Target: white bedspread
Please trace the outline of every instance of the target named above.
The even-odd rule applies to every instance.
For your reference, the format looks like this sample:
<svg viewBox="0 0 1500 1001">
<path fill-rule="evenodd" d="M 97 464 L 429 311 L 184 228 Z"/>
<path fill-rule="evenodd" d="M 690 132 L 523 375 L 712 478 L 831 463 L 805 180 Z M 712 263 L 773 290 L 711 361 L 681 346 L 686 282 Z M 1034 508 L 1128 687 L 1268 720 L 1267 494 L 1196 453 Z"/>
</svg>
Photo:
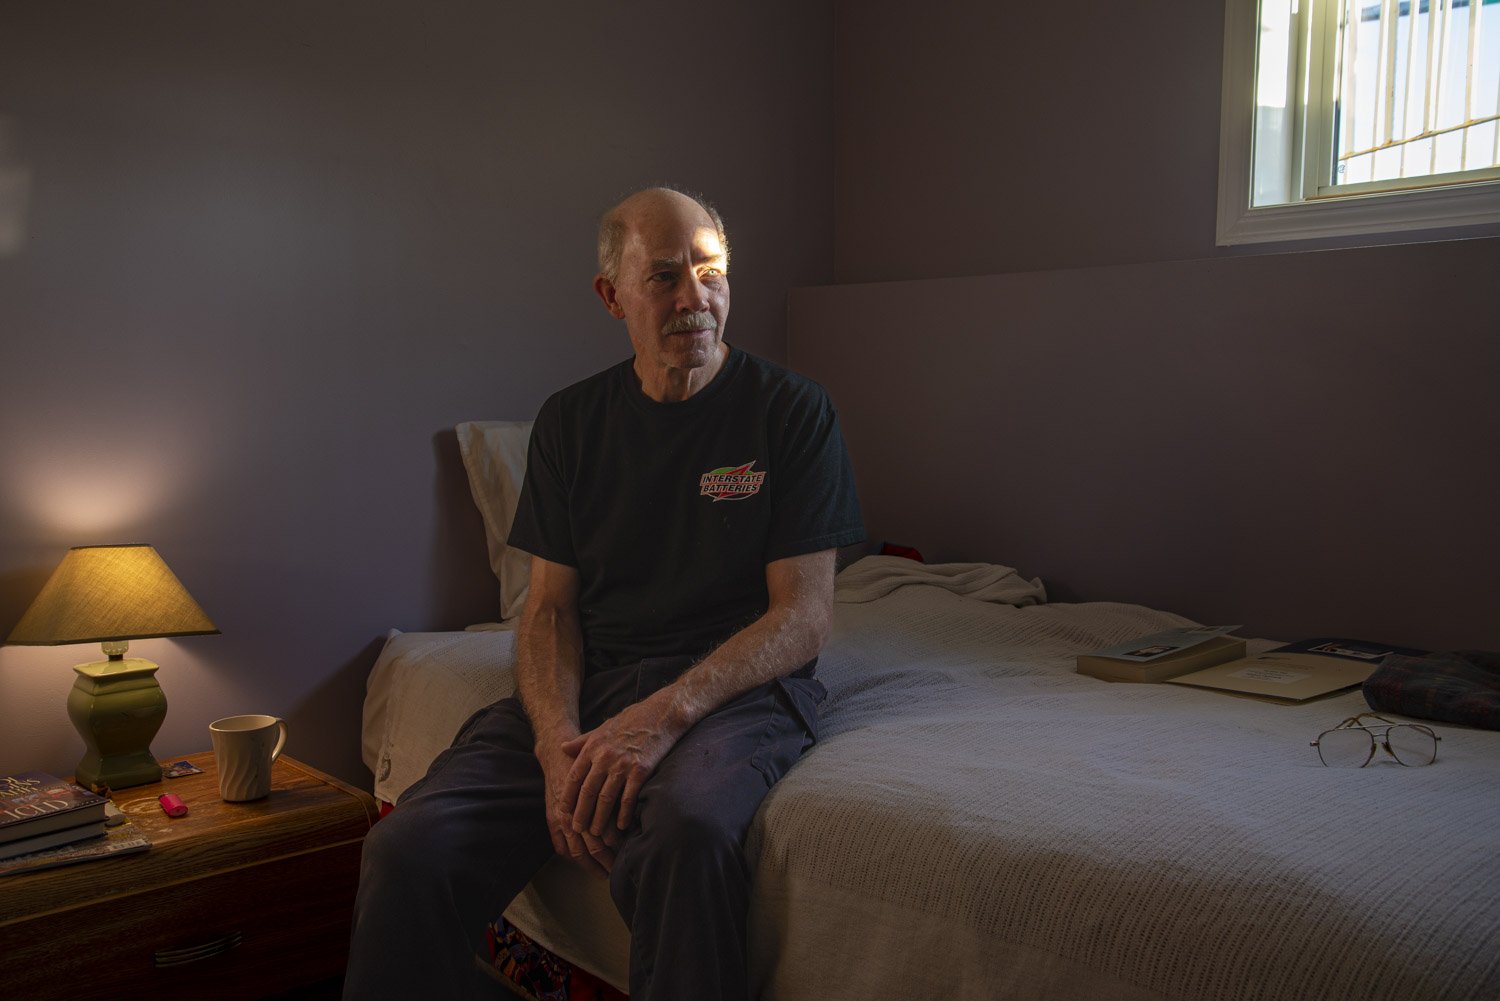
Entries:
<svg viewBox="0 0 1500 1001">
<path fill-rule="evenodd" d="M 1073 672 L 1074 654 L 1185 622 L 1178 616 L 1120 603 L 1040 604 L 1040 588 L 1006 574 L 975 574 L 969 597 L 953 573 L 925 581 L 914 563 L 891 568 L 913 579 L 891 588 L 866 560 L 842 574 L 833 635 L 818 672 L 828 689 L 820 744 L 770 793 L 751 833 L 749 855 L 756 867 L 750 954 L 757 995 L 765 999 L 1086 998 L 1263 1001 L 1354 998 L 1399 1001 L 1500 998 L 1500 734 L 1440 725 L 1440 762 L 1418 770 L 1382 763 L 1360 770 L 1324 769 L 1308 741 L 1365 706 L 1356 691 L 1294 708 L 1168 685 L 1111 685 Z M 580 914 L 556 915 L 518 901 L 511 919 L 560 953 L 618 983 L 624 982 L 623 931 L 602 887 L 562 867 L 572 905 L 590 895 L 599 933 L 576 928 Z M 498 644 L 491 634 L 458 634 L 469 644 Z"/>
</svg>

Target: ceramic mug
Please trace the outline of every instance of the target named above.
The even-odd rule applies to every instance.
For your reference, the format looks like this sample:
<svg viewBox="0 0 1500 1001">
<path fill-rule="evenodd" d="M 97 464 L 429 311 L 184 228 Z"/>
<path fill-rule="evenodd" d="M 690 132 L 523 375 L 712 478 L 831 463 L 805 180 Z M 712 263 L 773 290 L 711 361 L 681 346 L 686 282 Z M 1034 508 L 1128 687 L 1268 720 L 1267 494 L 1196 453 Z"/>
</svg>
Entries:
<svg viewBox="0 0 1500 1001">
<path fill-rule="evenodd" d="M 227 802 L 241 802 L 264 798 L 270 794 L 272 765 L 282 752 L 288 736 L 288 727 L 284 720 L 268 715 L 253 714 L 228 717 L 214 721 L 210 728 L 222 799 Z"/>
</svg>

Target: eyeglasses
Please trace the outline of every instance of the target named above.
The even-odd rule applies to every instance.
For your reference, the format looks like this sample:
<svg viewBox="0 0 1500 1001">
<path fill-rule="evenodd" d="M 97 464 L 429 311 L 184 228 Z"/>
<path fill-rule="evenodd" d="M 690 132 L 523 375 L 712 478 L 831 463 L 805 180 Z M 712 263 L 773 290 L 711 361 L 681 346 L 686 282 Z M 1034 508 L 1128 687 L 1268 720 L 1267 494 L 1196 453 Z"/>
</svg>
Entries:
<svg viewBox="0 0 1500 1001">
<path fill-rule="evenodd" d="M 1323 765 L 1330 767 L 1364 767 L 1373 759 L 1378 745 L 1399 764 L 1406 766 L 1425 766 L 1436 762 L 1438 737 L 1429 727 L 1419 724 L 1395 723 L 1374 713 L 1365 713 L 1345 720 L 1335 728 L 1323 732 L 1309 745 L 1316 748 Z M 1376 720 L 1380 722 L 1364 724 L 1361 720 Z"/>
</svg>

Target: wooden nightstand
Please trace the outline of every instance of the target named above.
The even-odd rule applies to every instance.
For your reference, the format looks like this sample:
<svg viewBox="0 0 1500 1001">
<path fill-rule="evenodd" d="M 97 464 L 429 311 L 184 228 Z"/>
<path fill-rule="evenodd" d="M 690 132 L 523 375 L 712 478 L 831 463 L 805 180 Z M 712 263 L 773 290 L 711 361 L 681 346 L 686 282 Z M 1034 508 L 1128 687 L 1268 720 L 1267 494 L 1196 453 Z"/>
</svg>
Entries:
<svg viewBox="0 0 1500 1001">
<path fill-rule="evenodd" d="M 251 804 L 221 802 L 212 752 L 188 756 L 204 773 L 117 791 L 113 800 L 153 842 L 147 852 L 0 878 L 0 953 L 4 966 L 3 995 L 39 1001 L 144 998 L 252 1001 L 337 976 L 345 966 L 362 839 L 378 816 L 371 796 L 284 755 L 274 766 L 271 796 Z M 172 791 L 189 804 L 189 816 L 172 820 L 162 812 L 156 796 Z M 203 958 L 175 965 L 174 960 L 202 954 Z"/>
</svg>

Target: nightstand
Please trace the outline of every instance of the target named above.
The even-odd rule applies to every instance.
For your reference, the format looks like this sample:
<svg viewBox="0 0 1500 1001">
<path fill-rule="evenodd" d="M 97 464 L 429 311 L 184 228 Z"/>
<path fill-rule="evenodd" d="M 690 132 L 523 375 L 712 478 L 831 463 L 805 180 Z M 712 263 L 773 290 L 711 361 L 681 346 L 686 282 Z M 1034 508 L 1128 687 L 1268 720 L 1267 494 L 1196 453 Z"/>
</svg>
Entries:
<svg viewBox="0 0 1500 1001">
<path fill-rule="evenodd" d="M 204 773 L 116 791 L 114 801 L 153 843 L 147 852 L 0 878 L 0 955 L 4 961 L 4 996 L 40 1001 L 132 998 L 253 1001 L 337 976 L 344 971 L 362 840 L 378 815 L 371 796 L 284 755 L 274 764 L 271 796 L 252 803 L 221 802 L 212 752 L 187 756 Z M 188 816 L 167 818 L 156 799 L 169 791 L 188 803 Z"/>
</svg>

